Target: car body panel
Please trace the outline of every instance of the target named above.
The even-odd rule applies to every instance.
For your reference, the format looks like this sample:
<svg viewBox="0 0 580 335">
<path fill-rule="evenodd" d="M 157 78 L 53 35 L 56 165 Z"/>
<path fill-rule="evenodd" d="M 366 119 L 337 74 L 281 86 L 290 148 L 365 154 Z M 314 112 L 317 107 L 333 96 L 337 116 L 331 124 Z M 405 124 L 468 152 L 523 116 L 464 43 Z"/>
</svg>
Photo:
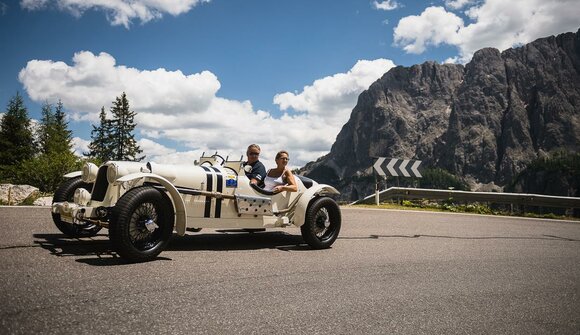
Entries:
<svg viewBox="0 0 580 335">
<path fill-rule="evenodd" d="M 213 157 L 202 157 L 196 165 L 177 165 L 116 161 L 107 162 L 98 168 L 94 165 L 86 165 L 82 171 L 77 171 L 67 174 L 68 177 L 82 176 L 84 182 L 95 184 L 89 195 L 84 194 L 73 202 L 62 202 L 54 203 L 52 209 L 53 213 L 59 213 L 64 221 L 74 223 L 88 221 L 108 228 L 109 214 L 119 199 L 128 191 L 136 187 L 149 186 L 163 190 L 171 200 L 175 216 L 174 230 L 179 235 L 184 235 L 187 228 L 269 228 L 294 226 L 298 227 L 304 224 L 306 210 L 311 200 L 319 196 L 339 194 L 334 187 L 314 182 L 308 189 L 299 178 L 295 178 L 298 188 L 298 192 L 283 192 L 275 194 L 254 189 L 245 174 L 241 161 L 220 160 L 221 156 L 216 153 Z"/>
</svg>

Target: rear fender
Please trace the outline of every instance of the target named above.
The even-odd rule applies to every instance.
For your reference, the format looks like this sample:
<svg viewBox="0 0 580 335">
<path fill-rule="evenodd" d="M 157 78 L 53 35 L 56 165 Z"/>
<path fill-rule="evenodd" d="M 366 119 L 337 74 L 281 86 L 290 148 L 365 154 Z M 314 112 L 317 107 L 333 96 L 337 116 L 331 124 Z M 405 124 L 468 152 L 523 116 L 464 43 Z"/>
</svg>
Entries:
<svg viewBox="0 0 580 335">
<path fill-rule="evenodd" d="M 175 229 L 178 235 L 182 236 L 185 235 L 186 227 L 186 211 L 184 202 L 176 188 L 173 185 L 173 184 L 166 179 L 158 175 L 150 173 L 134 173 L 122 177 L 116 180 L 115 183 L 117 185 L 122 183 L 131 181 L 139 179 L 143 179 L 152 180 L 157 182 L 163 186 L 169 194 L 171 198 L 174 205 L 175 215 Z"/>
<path fill-rule="evenodd" d="M 302 226 L 304 223 L 307 208 L 311 200 L 317 197 L 321 196 L 332 195 L 337 195 L 341 193 L 333 187 L 329 185 L 321 184 L 314 185 L 303 193 L 298 201 L 294 210 L 294 213 L 292 221 L 295 226 Z"/>
</svg>

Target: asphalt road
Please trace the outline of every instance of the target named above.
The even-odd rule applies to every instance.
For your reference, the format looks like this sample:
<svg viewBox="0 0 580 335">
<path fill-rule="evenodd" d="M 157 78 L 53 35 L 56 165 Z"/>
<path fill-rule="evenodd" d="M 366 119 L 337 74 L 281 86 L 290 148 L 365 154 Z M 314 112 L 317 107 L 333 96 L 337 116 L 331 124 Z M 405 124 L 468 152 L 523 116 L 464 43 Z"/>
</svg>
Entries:
<svg viewBox="0 0 580 335">
<path fill-rule="evenodd" d="M 253 233 L 225 232 L 206 230 L 173 239 L 171 245 L 155 262 L 125 265 L 111 250 L 105 231 L 93 239 L 67 239 L 53 226 L 48 208 L 0 208 L 0 334 L 274 334 L 580 334 L 580 223 L 572 222 L 450 214 L 343 208 L 343 227 L 340 237 L 330 250 L 312 251 L 303 244 L 298 229 Z"/>
</svg>

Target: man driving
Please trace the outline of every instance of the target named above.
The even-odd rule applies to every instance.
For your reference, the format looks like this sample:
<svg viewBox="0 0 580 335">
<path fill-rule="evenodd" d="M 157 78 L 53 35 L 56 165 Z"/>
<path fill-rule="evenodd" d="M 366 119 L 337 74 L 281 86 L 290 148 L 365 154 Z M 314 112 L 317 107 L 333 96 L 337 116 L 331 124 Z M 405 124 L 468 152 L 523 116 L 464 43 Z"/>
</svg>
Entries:
<svg viewBox="0 0 580 335">
<path fill-rule="evenodd" d="M 261 149 L 257 144 L 250 144 L 247 149 L 247 160 L 244 164 L 244 170 L 251 183 L 255 184 L 260 187 L 263 187 L 263 182 L 266 175 L 266 170 L 264 165 L 259 161 L 259 157 Z"/>
</svg>

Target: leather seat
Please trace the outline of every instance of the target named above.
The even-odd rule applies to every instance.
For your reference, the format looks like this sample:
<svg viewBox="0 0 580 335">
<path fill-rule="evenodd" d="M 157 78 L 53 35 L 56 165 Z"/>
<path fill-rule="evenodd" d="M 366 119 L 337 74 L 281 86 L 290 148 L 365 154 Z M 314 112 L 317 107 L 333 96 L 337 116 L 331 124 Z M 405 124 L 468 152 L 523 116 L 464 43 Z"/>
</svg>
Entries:
<svg viewBox="0 0 580 335">
<path fill-rule="evenodd" d="M 299 175 L 295 175 L 295 177 L 299 178 L 307 189 L 311 187 L 313 185 L 314 181 L 311 179 L 304 176 Z"/>
</svg>

